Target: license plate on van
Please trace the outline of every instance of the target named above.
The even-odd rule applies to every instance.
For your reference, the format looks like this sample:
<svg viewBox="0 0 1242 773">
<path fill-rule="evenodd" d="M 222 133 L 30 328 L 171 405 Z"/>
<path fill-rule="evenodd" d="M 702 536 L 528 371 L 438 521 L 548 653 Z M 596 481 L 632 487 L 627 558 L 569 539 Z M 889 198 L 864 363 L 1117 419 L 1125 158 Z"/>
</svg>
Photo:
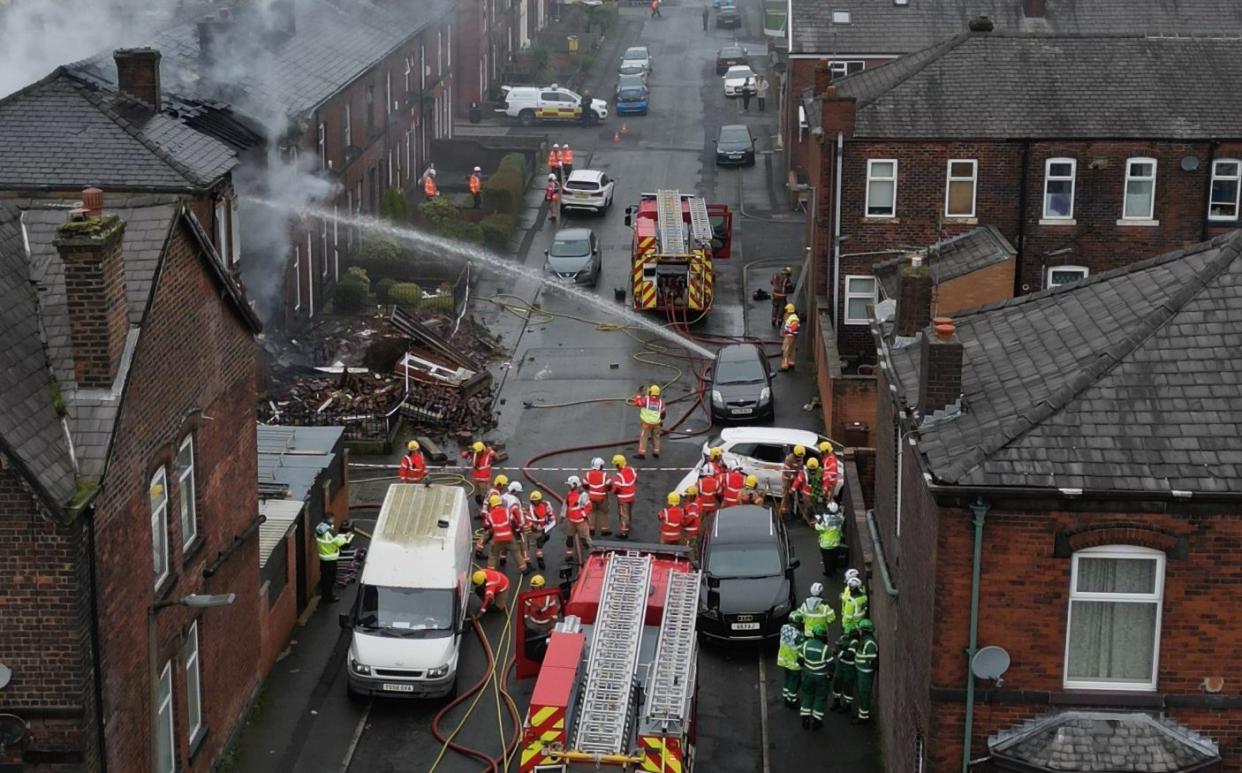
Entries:
<svg viewBox="0 0 1242 773">
<path fill-rule="evenodd" d="M 381 688 L 385 691 L 412 693 L 415 687 L 411 684 L 387 683 L 383 683 Z"/>
</svg>

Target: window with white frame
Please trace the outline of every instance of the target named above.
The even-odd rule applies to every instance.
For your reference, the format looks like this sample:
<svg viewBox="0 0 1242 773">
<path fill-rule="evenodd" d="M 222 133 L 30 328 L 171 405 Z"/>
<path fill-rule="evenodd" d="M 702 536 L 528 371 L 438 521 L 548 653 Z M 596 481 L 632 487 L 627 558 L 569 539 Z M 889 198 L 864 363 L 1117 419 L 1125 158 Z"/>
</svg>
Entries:
<svg viewBox="0 0 1242 773">
<path fill-rule="evenodd" d="M 214 215 L 216 235 L 216 243 L 217 251 L 225 265 L 229 265 L 229 250 L 230 244 L 228 239 L 227 222 L 228 205 L 224 198 L 219 198 L 216 202 L 214 209 Z"/>
<path fill-rule="evenodd" d="M 1116 545 L 1080 550 L 1073 555 L 1067 627 L 1064 681 L 1066 688 L 1089 689 L 1151 690 L 1156 688 L 1165 565 L 1165 553 L 1153 549 L 1126 545 Z"/>
<path fill-rule="evenodd" d="M 1234 221 L 1238 219 L 1239 209 L 1240 176 L 1242 178 L 1242 162 L 1236 159 L 1221 159 L 1213 162 L 1208 216 L 1209 220 L 1222 221 Z"/>
<path fill-rule="evenodd" d="M 830 62 L 828 66 L 832 81 L 834 81 L 862 71 L 865 67 L 865 62 L 861 60 L 842 60 Z"/>
<path fill-rule="evenodd" d="M 386 70 L 386 85 L 385 96 L 386 98 L 384 111 L 385 116 L 395 110 L 392 97 L 392 83 L 391 70 Z"/>
<path fill-rule="evenodd" d="M 1152 158 L 1132 158 L 1127 160 L 1122 220 L 1152 220 L 1154 216 L 1154 198 L 1156 175 L 1156 160 Z"/>
<path fill-rule="evenodd" d="M 196 620 L 188 629 L 182 651 L 182 657 L 185 671 L 186 703 L 188 735 L 192 744 L 202 729 L 201 675 L 199 657 L 198 625 Z"/>
<path fill-rule="evenodd" d="M 339 282 L 339 206 L 334 204 L 333 209 L 332 232 L 334 279 Z"/>
<path fill-rule="evenodd" d="M 238 196 L 234 196 L 230 198 L 230 216 L 231 252 L 230 256 L 232 263 L 239 263 L 241 255 L 241 236 L 239 206 Z"/>
<path fill-rule="evenodd" d="M 190 434 L 182 441 L 176 459 L 180 513 L 180 520 L 183 551 L 198 537 L 196 510 L 196 491 L 193 434 Z"/>
<path fill-rule="evenodd" d="M 321 122 L 318 126 L 318 151 L 320 167 L 322 169 L 327 168 L 326 149 L 326 128 L 325 124 Z"/>
<path fill-rule="evenodd" d="M 845 313 L 844 324 L 869 324 L 870 318 L 869 307 L 874 305 L 876 297 L 876 280 L 874 276 L 860 275 L 845 276 Z"/>
<path fill-rule="evenodd" d="M 169 576 L 168 535 L 167 507 L 168 503 L 166 470 L 162 465 L 151 478 L 149 491 L 151 526 L 153 553 L 154 584 L 157 588 Z"/>
<path fill-rule="evenodd" d="M 295 296 L 294 311 L 300 310 L 301 306 L 301 273 L 300 269 L 301 263 L 301 251 L 300 246 L 295 245 L 295 249 L 293 270 L 295 281 Z"/>
<path fill-rule="evenodd" d="M 157 773 L 173 773 L 176 767 L 174 725 L 172 698 L 172 675 L 171 660 L 164 664 L 159 678 L 157 704 L 157 731 L 158 735 L 156 769 Z"/>
<path fill-rule="evenodd" d="M 977 177 L 977 160 L 948 160 L 946 175 L 945 217 L 971 218 L 975 216 L 976 187 Z"/>
<path fill-rule="evenodd" d="M 329 271 L 329 262 L 328 257 L 329 253 L 328 244 L 328 223 L 326 219 L 321 219 L 321 264 L 321 277 L 327 278 Z"/>
<path fill-rule="evenodd" d="M 865 198 L 865 214 L 869 217 L 895 217 L 895 209 L 898 161 L 894 160 L 867 160 L 867 184 Z"/>
<path fill-rule="evenodd" d="M 452 62 L 452 42 L 453 38 L 452 31 L 452 26 L 450 22 L 446 26 L 446 66 L 451 70 L 453 65 Z"/>
<path fill-rule="evenodd" d="M 344 143 L 347 148 L 353 144 L 352 139 L 352 123 L 351 106 L 346 103 L 344 110 Z"/>
<path fill-rule="evenodd" d="M 1045 163 L 1045 182 L 1042 219 L 1057 220 L 1068 220 L 1073 218 L 1076 169 L 1076 160 L 1067 158 L 1050 158 Z"/>
<path fill-rule="evenodd" d="M 436 74 L 438 78 L 444 73 L 444 59 L 443 30 L 437 30 L 437 67 Z"/>
<path fill-rule="evenodd" d="M 1061 265 L 1047 268 L 1046 275 L 1045 287 L 1049 288 L 1072 283 L 1081 280 L 1089 275 L 1089 271 L 1088 267 L 1073 265 Z"/>
</svg>

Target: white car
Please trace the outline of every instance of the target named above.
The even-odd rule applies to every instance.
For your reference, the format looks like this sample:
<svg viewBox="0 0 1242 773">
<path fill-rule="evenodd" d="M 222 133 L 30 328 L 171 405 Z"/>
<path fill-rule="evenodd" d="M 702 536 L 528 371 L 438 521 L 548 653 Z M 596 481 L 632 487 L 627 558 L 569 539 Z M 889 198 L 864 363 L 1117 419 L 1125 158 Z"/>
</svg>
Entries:
<svg viewBox="0 0 1242 773">
<path fill-rule="evenodd" d="M 784 459 L 797 444 L 806 448 L 806 458 L 819 458 L 818 444 L 830 439 L 805 430 L 789 428 L 756 426 L 727 428 L 718 436 L 705 443 L 702 450 L 705 456 L 711 447 L 721 446 L 723 461 L 730 466 L 736 461 L 741 463 L 745 474 L 758 477 L 760 491 L 770 497 L 779 498 L 782 488 L 782 472 Z M 701 457 L 699 462 L 678 484 L 675 490 L 680 492 L 697 481 L 700 467 L 705 463 Z M 840 444 L 833 442 L 839 470 L 843 470 L 843 460 L 840 453 Z M 840 474 L 832 495 L 837 498 L 843 486 L 844 476 Z"/>
<path fill-rule="evenodd" d="M 611 205 L 613 200 L 615 181 L 606 174 L 600 171 L 587 169 L 575 169 L 563 185 L 561 204 L 562 209 L 574 208 L 591 210 L 598 213 L 604 213 Z"/>
<path fill-rule="evenodd" d="M 723 90 L 726 97 L 741 96 L 743 87 L 747 80 L 755 78 L 756 75 L 749 65 L 736 65 L 729 68 L 723 76 Z"/>
<path fill-rule="evenodd" d="M 649 74 L 653 68 L 651 55 L 647 46 L 635 46 L 626 49 L 622 57 L 622 65 L 631 64 L 637 64 L 643 67 Z"/>
<path fill-rule="evenodd" d="M 582 97 L 574 91 L 552 84 L 546 87 L 506 86 L 500 87 L 504 93 L 502 101 L 496 106 L 495 111 L 517 119 L 522 125 L 529 126 L 537 120 L 579 120 L 582 114 Z M 608 117 L 608 107 L 606 101 L 599 99 L 592 99 L 591 107 L 599 121 Z"/>
</svg>

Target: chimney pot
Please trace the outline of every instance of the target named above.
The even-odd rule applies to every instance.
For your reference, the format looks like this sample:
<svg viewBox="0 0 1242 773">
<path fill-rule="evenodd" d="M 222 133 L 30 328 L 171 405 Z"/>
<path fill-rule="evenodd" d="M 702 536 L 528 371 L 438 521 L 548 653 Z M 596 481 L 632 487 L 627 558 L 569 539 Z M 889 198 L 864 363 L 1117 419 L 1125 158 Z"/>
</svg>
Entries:
<svg viewBox="0 0 1242 773">
<path fill-rule="evenodd" d="M 989 32 L 993 31 L 994 27 L 993 21 L 986 15 L 979 15 L 972 18 L 969 23 L 969 29 L 973 32 Z"/>
<path fill-rule="evenodd" d="M 114 59 L 117 69 L 118 88 L 120 92 L 149 106 L 157 112 L 161 109 L 160 52 L 152 48 L 135 48 L 131 49 L 117 49 L 114 53 Z"/>
<path fill-rule="evenodd" d="M 88 187 L 82 191 L 82 207 L 88 214 L 92 218 L 97 218 L 102 215 L 103 205 L 103 191 L 96 187 Z"/>
<path fill-rule="evenodd" d="M 948 341 L 953 337 L 956 331 L 956 326 L 950 322 L 948 323 L 939 323 L 934 325 L 934 329 L 938 337 L 942 340 Z"/>
</svg>

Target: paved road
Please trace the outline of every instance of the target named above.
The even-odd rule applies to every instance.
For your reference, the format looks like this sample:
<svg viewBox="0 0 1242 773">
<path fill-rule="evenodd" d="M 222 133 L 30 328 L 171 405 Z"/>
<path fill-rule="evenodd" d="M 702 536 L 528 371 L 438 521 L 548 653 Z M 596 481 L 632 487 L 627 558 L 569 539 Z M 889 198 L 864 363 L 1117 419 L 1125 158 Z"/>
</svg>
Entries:
<svg viewBox="0 0 1242 773">
<path fill-rule="evenodd" d="M 766 113 L 742 113 L 740 101 L 726 100 L 714 71 L 715 49 L 736 39 L 749 46 L 758 69 L 764 68 L 759 11 L 747 2 L 743 30 L 701 32 L 699 5 L 665 5 L 663 19 L 650 20 L 644 8 L 622 8 L 621 23 L 597 61 L 615 61 L 625 46 L 640 42 L 650 45 L 655 59 L 650 116 L 615 118 L 596 128 L 549 126 L 506 129 L 513 133 L 541 133 L 573 144 L 579 167 L 605 170 L 618 181 L 615 208 L 604 217 L 573 217 L 573 224 L 594 228 L 604 248 L 604 268 L 597 293 L 601 304 L 614 304 L 612 288 L 627 287 L 630 231 L 623 223 L 623 207 L 643 192 L 668 187 L 700 192 L 736 211 L 734 259 L 717 265 L 716 304 L 709 318 L 695 328 L 698 333 L 771 335 L 766 302 L 750 302 L 749 291 L 765 284 L 770 272 L 800 253 L 800 231 L 781 203 L 778 156 L 763 153 L 754 169 L 718 169 L 712 162 L 711 143 L 721 123 L 748 123 L 759 138 L 760 151 L 770 151 L 777 126 L 773 99 Z M 626 398 L 640 384 L 681 376 L 664 393 L 671 400 L 691 392 L 694 380 L 682 357 L 646 353 L 637 338 L 565 317 L 541 318 L 528 323 L 484 300 L 489 295 L 508 292 L 552 312 L 606 323 L 606 315 L 529 284 L 483 274 L 475 309 L 499 331 L 512 353 L 497 404 L 500 425 L 495 435 L 507 439 L 511 466 L 547 449 L 617 441 L 634 435 L 634 411 L 614 401 L 543 410 L 523 405 L 573 402 L 588 397 Z M 344 695 L 344 636 L 320 619 L 302 631 L 301 652 L 290 657 L 307 659 L 307 672 L 299 682 L 286 663 L 282 683 L 269 685 L 264 710 L 297 723 L 288 737 L 247 738 L 239 768 L 362 773 L 432 770 L 442 749 L 429 732 L 432 717 L 445 704 L 388 700 L 353 702 Z M 850 727 L 843 717 L 831 715 L 825 732 L 807 733 L 780 703 L 780 677 L 772 650 L 705 647 L 700 662 L 698 771 L 753 773 L 796 769 L 874 771 L 881 769 L 872 732 Z M 639 464 L 640 488 L 634 537 L 656 542 L 655 512 L 664 496 L 696 458 L 710 431 L 701 411 L 681 425 L 685 433 L 665 440 L 662 459 Z M 813 390 L 810 377 L 782 374 L 776 392 L 779 425 L 819 429 L 816 414 L 802 410 Z M 458 741 L 500 755 L 499 711 L 490 690 L 461 725 Z M 818 574 L 813 538 L 805 528 L 794 527 L 794 541 L 804 563 L 797 576 L 801 593 Z M 526 239 L 515 259 L 538 269 L 553 229 L 546 226 Z M 460 684 L 472 683 L 486 666 L 479 642 L 469 638 L 463 649 Z M 553 457 L 540 462 L 539 467 L 582 469 L 593 455 L 611 457 L 613 448 Z M 483 766 L 449 752 L 438 764 L 439 771 L 473 771 Z M 615 79 L 606 63 L 592 88 L 596 95 L 609 96 Z M 538 470 L 534 476 L 560 491 L 568 471 Z M 376 499 L 384 484 L 357 483 L 354 498 Z M 492 642 L 500 639 L 503 619 L 488 614 L 485 627 Z M 519 706 L 524 706 L 533 683 L 515 685 Z M 332 655 L 317 672 L 307 651 Z M 621 143 L 613 143 L 613 133 L 623 121 L 628 129 Z M 445 724 L 453 728 L 467 713 L 459 708 Z M 559 560 L 553 560 L 546 574 L 553 579 Z M 332 609 L 315 613 L 330 620 Z M 279 688 L 298 695 L 273 694 Z"/>
</svg>

